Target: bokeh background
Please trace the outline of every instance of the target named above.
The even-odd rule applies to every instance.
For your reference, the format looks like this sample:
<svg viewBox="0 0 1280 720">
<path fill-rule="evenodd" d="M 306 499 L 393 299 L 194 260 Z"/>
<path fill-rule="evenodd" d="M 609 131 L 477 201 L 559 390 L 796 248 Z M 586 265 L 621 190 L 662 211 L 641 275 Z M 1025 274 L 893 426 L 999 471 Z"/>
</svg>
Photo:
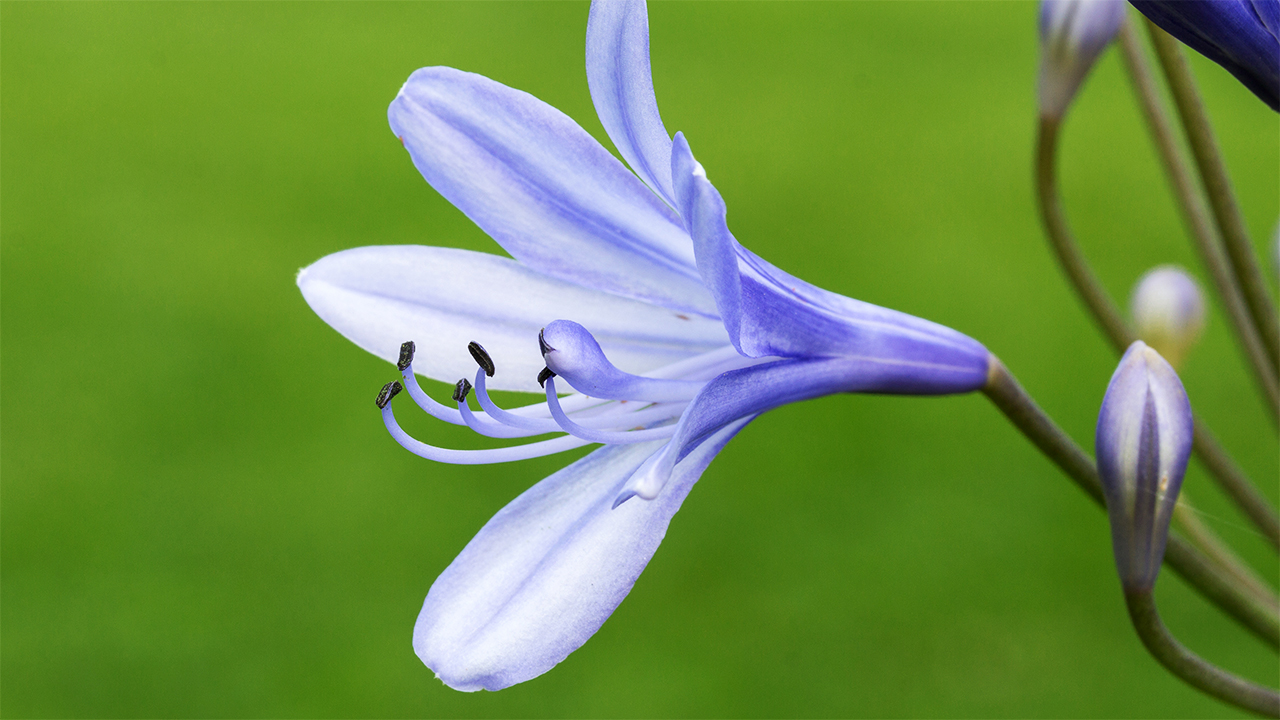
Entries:
<svg viewBox="0 0 1280 720">
<path fill-rule="evenodd" d="M 414 68 L 442 64 L 477 72 L 542 97 L 609 146 L 590 104 L 583 66 L 585 3 L 5 3 L 0 4 L 0 212 L 2 219 L 0 712 L 9 717 L 134 716 L 725 716 L 1216 717 L 1233 713 L 1165 674 L 1143 651 L 1126 621 L 1103 516 L 980 396 L 933 399 L 838 396 L 784 408 L 755 421 L 710 467 L 630 596 L 592 640 L 547 675 L 499 693 L 460 694 L 443 687 L 411 652 L 410 630 L 429 585 L 487 519 L 522 490 L 572 459 L 563 455 L 486 468 L 432 465 L 401 450 L 387 437 L 371 400 L 394 370 L 350 344 L 311 313 L 293 284 L 296 270 L 331 252 L 363 244 L 416 243 L 501 251 L 423 181 L 386 125 L 385 107 Z M 1100 399 L 1116 360 L 1065 284 L 1040 233 L 1030 188 L 1037 8 L 1033 2 L 655 3 L 650 12 L 655 83 L 667 128 L 686 132 L 726 199 L 737 238 L 770 261 L 822 287 L 933 319 L 969 333 L 1000 355 L 1049 412 L 1088 449 Z M 1149 266 L 1173 261 L 1206 278 L 1185 238 L 1114 50 L 1107 52 L 1066 122 L 1062 168 L 1066 207 L 1104 283 L 1120 299 Z M 1205 338 L 1182 373 L 1195 406 L 1271 498 L 1277 496 L 1277 441 L 1215 304 Z M 1215 65 L 1193 58 L 1250 228 L 1261 249 L 1273 232 L 1280 202 L 1280 128 L 1277 117 Z M 1277 658 L 1166 572 L 1158 593 L 1169 626 L 1202 655 L 1261 681 L 1277 683 Z M 1194 466 L 1185 487 L 1206 520 L 1275 582 L 1276 557 Z M 466 447 L 474 439 L 424 421 L 409 425 L 418 435 Z"/>
</svg>

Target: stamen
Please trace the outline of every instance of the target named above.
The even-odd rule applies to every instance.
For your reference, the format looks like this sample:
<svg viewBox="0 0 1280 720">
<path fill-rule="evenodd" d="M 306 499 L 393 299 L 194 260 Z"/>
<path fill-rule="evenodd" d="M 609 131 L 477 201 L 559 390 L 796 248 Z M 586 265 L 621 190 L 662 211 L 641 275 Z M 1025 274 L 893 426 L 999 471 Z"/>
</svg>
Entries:
<svg viewBox="0 0 1280 720">
<path fill-rule="evenodd" d="M 485 379 L 486 375 L 483 368 L 477 371 L 475 386 L 477 400 L 488 416 L 505 425 L 526 431 L 529 435 L 553 432 L 561 432 L 560 427 L 553 421 L 548 419 L 527 417 L 513 413 L 498 407 L 490 398 L 487 392 Z"/>
<path fill-rule="evenodd" d="M 540 330 L 538 337 L 539 346 L 541 354 L 545 359 L 546 354 L 554 350 L 547 343 L 544 336 L 545 332 L 545 327 Z"/>
<path fill-rule="evenodd" d="M 494 375 L 496 368 L 491 358 L 485 349 L 478 343 L 473 341 L 468 344 L 468 349 L 472 357 L 483 370 L 486 376 L 491 377 Z"/>
<path fill-rule="evenodd" d="M 393 397 L 401 391 L 402 387 L 398 381 L 393 381 L 383 386 L 376 399 L 376 403 L 379 409 L 384 408 L 390 402 Z"/>
<path fill-rule="evenodd" d="M 381 405 L 384 423 L 392 437 L 403 447 L 418 456 L 434 461 L 455 464 L 485 464 L 509 462 L 548 455 L 586 445 L 590 442 L 570 435 L 523 445 L 486 450 L 461 450 L 442 448 L 423 443 L 411 437 L 402 430 L 395 419 L 390 400 L 396 393 L 395 387 L 399 383 L 393 383 L 383 388 L 387 395 L 385 403 Z M 378 401 L 384 401 L 381 392 Z"/>
<path fill-rule="evenodd" d="M 549 367 L 543 367 L 545 368 L 538 373 L 537 380 L 540 386 L 545 388 L 545 384 L 548 379 L 556 377 L 556 373 L 552 371 Z"/>
<path fill-rule="evenodd" d="M 411 365 L 415 352 L 415 343 L 412 341 L 406 341 L 401 345 L 399 358 L 397 364 L 398 370 L 403 372 Z"/>
<path fill-rule="evenodd" d="M 469 392 L 470 392 L 472 385 L 465 377 L 456 382 L 452 397 L 455 402 L 464 403 Z"/>
<path fill-rule="evenodd" d="M 411 340 L 402 344 L 397 365 L 404 382 L 404 388 L 422 410 L 437 419 L 456 425 L 465 425 L 464 421 L 457 411 L 434 400 L 421 389 L 412 368 L 412 364 L 415 352 L 415 345 Z"/>
<path fill-rule="evenodd" d="M 655 428 L 625 431 L 612 431 L 591 429 L 578 424 L 569 419 L 561 407 L 555 391 L 555 383 L 553 378 L 548 378 L 546 384 L 547 403 L 553 417 L 561 428 L 572 435 L 592 442 L 608 444 L 627 444 L 668 438 L 675 434 L 676 424 Z"/>
<path fill-rule="evenodd" d="M 522 437 L 553 432 L 559 432 L 559 428 L 550 421 L 544 421 L 550 427 L 539 432 L 526 430 L 495 422 L 489 417 L 482 418 L 473 412 L 466 400 L 466 391 L 455 393 L 455 399 L 459 413 L 468 427 L 479 434 L 489 437 L 506 439 Z M 478 369 L 476 376 L 478 385 L 486 377 L 482 369 Z M 466 380 L 461 380 L 458 385 L 459 389 Z M 471 386 L 468 384 L 465 389 L 469 390 Z M 462 397 L 458 398 L 459 393 Z"/>
</svg>

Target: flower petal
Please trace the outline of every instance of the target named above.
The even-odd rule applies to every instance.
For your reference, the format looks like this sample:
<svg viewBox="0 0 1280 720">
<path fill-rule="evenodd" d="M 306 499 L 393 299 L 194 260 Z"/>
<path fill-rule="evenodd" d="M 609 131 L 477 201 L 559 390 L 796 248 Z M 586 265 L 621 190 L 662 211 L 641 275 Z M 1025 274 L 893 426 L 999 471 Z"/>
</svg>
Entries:
<svg viewBox="0 0 1280 720">
<path fill-rule="evenodd" d="M 637 175 L 656 193 L 675 206 L 670 173 L 671 140 L 661 120 L 653 88 L 649 52 L 649 37 L 646 4 L 644 0 L 596 0 L 591 4 L 586 39 L 586 68 L 591 95 L 600 120 L 613 143 Z"/>
<path fill-rule="evenodd" d="M 966 374 L 985 374 L 988 354 L 981 344 L 952 329 L 913 316 L 825 291 L 779 270 L 741 246 L 727 228 L 725 203 L 693 156 L 682 133 L 677 133 L 673 146 L 672 167 L 680 210 L 693 239 L 697 264 L 707 286 L 712 291 L 730 338 L 741 352 L 750 357 L 776 356 L 795 357 L 843 355 L 876 360 L 964 368 Z"/>
<path fill-rule="evenodd" d="M 668 445 L 629 480 L 619 498 L 635 494 L 647 499 L 660 498 L 673 468 L 715 433 L 744 417 L 752 417 L 783 405 L 839 392 L 932 395 L 968 392 L 980 388 L 986 382 L 986 368 L 881 358 L 844 356 L 824 358 L 791 358 L 725 372 L 707 384 L 684 412 Z"/>
<path fill-rule="evenodd" d="M 714 317 L 714 303 L 697 275 L 688 238 L 674 212 L 569 117 L 533 97 L 478 75 L 435 66 L 415 71 L 388 109 L 389 121 L 426 180 L 522 263 L 545 274 L 588 287 L 681 310 Z"/>
<path fill-rule="evenodd" d="M 1276 37 L 1280 24 L 1280 8 L 1274 0 L 1131 0 L 1131 4 L 1162 29 L 1201 54 L 1220 65 L 1274 110 L 1280 111 L 1280 40 Z"/>
<path fill-rule="evenodd" d="M 395 363 L 401 342 L 412 340 L 417 344 L 416 372 L 448 383 L 474 374 L 476 367 L 466 345 L 473 340 L 484 346 L 496 363 L 496 373 L 490 382 L 490 388 L 540 392 L 535 378 L 544 365 L 538 343 L 538 330 L 556 319 L 571 318 L 592 328 L 600 344 L 619 365 L 631 372 L 644 372 L 727 344 L 721 323 L 559 281 L 533 271 L 508 258 L 457 249 L 406 245 L 356 248 L 329 255 L 301 271 L 296 281 L 309 305 L 324 320 L 362 348 Z"/>
<path fill-rule="evenodd" d="M 662 442 L 601 448 L 529 489 L 491 519 L 432 585 L 414 629 L 414 652 L 449 686 L 462 691 L 496 690 L 536 677 L 556 665 L 593 635 L 627 594 L 664 537 L 668 523 L 715 454 L 751 419 L 745 418 L 719 432 L 674 468 L 670 490 L 653 503 L 630 503 L 613 510 L 610 506 L 626 479 Z"/>
</svg>

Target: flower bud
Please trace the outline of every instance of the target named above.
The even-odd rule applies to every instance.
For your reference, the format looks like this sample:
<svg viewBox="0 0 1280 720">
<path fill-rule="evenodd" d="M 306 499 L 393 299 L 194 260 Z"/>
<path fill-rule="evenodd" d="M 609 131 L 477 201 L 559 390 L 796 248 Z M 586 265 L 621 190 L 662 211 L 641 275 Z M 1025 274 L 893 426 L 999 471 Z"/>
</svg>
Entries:
<svg viewBox="0 0 1280 720">
<path fill-rule="evenodd" d="M 1164 554 L 1168 529 L 1191 451 L 1193 428 L 1191 409 L 1185 391 L 1173 368 L 1155 351 L 1139 340 L 1129 347 L 1112 378 L 1102 404 L 1096 432 L 1096 456 L 1110 520 L 1116 564 L 1121 581 L 1126 591 L 1153 589 Z"/>
<path fill-rule="evenodd" d="M 1039 30 L 1042 49 L 1038 85 L 1039 110 L 1042 116 L 1058 119 L 1062 117 L 1081 84 L 1100 54 L 1116 35 L 1124 18 L 1125 6 L 1121 0 L 1043 0 L 1040 7 Z"/>
<path fill-rule="evenodd" d="M 1188 351 L 1197 341 L 1204 327 L 1205 307 L 1203 296 L 1195 280 L 1180 268 L 1173 266 L 1160 266 L 1147 272 L 1136 284 L 1131 299 L 1131 311 L 1137 336 L 1157 351 L 1175 368 L 1180 366 Z"/>
<path fill-rule="evenodd" d="M 1134 7 L 1167 33 L 1224 68 L 1275 111 L 1280 111 L 1280 41 L 1277 36 L 1280 31 L 1280 5 L 1274 0 L 1132 0 Z"/>
</svg>

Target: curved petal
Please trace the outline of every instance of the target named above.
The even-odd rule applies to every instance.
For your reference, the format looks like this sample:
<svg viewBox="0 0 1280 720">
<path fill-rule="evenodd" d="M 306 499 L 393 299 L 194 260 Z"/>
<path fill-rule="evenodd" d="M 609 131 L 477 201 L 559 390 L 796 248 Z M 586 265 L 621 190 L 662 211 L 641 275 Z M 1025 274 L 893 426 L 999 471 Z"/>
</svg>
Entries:
<svg viewBox="0 0 1280 720">
<path fill-rule="evenodd" d="M 649 52 L 649 33 L 645 0 L 596 0 L 591 4 L 586 37 L 586 69 L 592 99 L 599 117 L 611 140 L 634 171 L 653 190 L 675 208 L 670 169 L 671 140 L 661 120 L 653 88 Z"/>
<path fill-rule="evenodd" d="M 1131 0 L 1131 4 L 1162 29 L 1201 54 L 1220 65 L 1274 110 L 1280 111 L 1280 41 L 1277 36 L 1280 14 L 1275 0 L 1186 0 L 1180 1 L 1158 0 Z"/>
<path fill-rule="evenodd" d="M 673 147 L 673 176 L 682 213 L 693 238 L 698 267 L 714 296 L 734 346 L 747 356 L 812 357 L 826 355 L 842 355 L 948 366 L 962 366 L 985 372 L 988 354 L 981 344 L 952 329 L 913 316 L 825 291 L 779 270 L 741 246 L 727 228 L 725 203 L 692 155 L 683 135 L 678 132 Z"/>
<path fill-rule="evenodd" d="M 719 432 L 674 468 L 670 490 L 652 503 L 630 503 L 614 510 L 610 506 L 625 480 L 662 442 L 601 448 L 529 489 L 494 516 L 432 585 L 414 629 L 414 652 L 449 686 L 462 691 L 497 690 L 538 676 L 553 667 L 593 635 L 627 594 L 664 537 L 668 523 L 715 454 L 751 419 L 747 417 Z"/>
<path fill-rule="evenodd" d="M 660 497 L 674 467 L 716 433 L 744 417 L 752 417 L 783 405 L 840 392 L 933 395 L 969 392 L 980 388 L 986 381 L 987 367 L 867 357 L 843 357 L 786 359 L 725 372 L 707 384 L 684 412 L 668 445 L 629 480 L 619 499 L 634 494 L 647 498 Z"/>
<path fill-rule="evenodd" d="M 508 258 L 450 248 L 405 245 L 356 248 L 329 255 L 301 271 L 296 281 L 309 305 L 325 321 L 362 348 L 395 363 L 401 342 L 414 340 L 418 348 L 415 371 L 448 383 L 475 373 L 476 365 L 466 347 L 471 340 L 485 346 L 497 366 L 490 388 L 541 392 L 535 377 L 544 365 L 538 345 L 538 330 L 556 319 L 571 318 L 592 328 L 600 344 L 619 365 L 632 372 L 644 372 L 724 345 L 728 342 L 720 322 L 573 285 L 539 274 Z"/>
<path fill-rule="evenodd" d="M 390 123 L 426 180 L 522 263 L 538 271 L 588 287 L 681 310 L 714 316 L 714 304 L 695 271 L 689 240 L 675 213 L 570 118 L 533 97 L 478 75 L 435 66 L 415 71 L 387 110 Z"/>
</svg>

